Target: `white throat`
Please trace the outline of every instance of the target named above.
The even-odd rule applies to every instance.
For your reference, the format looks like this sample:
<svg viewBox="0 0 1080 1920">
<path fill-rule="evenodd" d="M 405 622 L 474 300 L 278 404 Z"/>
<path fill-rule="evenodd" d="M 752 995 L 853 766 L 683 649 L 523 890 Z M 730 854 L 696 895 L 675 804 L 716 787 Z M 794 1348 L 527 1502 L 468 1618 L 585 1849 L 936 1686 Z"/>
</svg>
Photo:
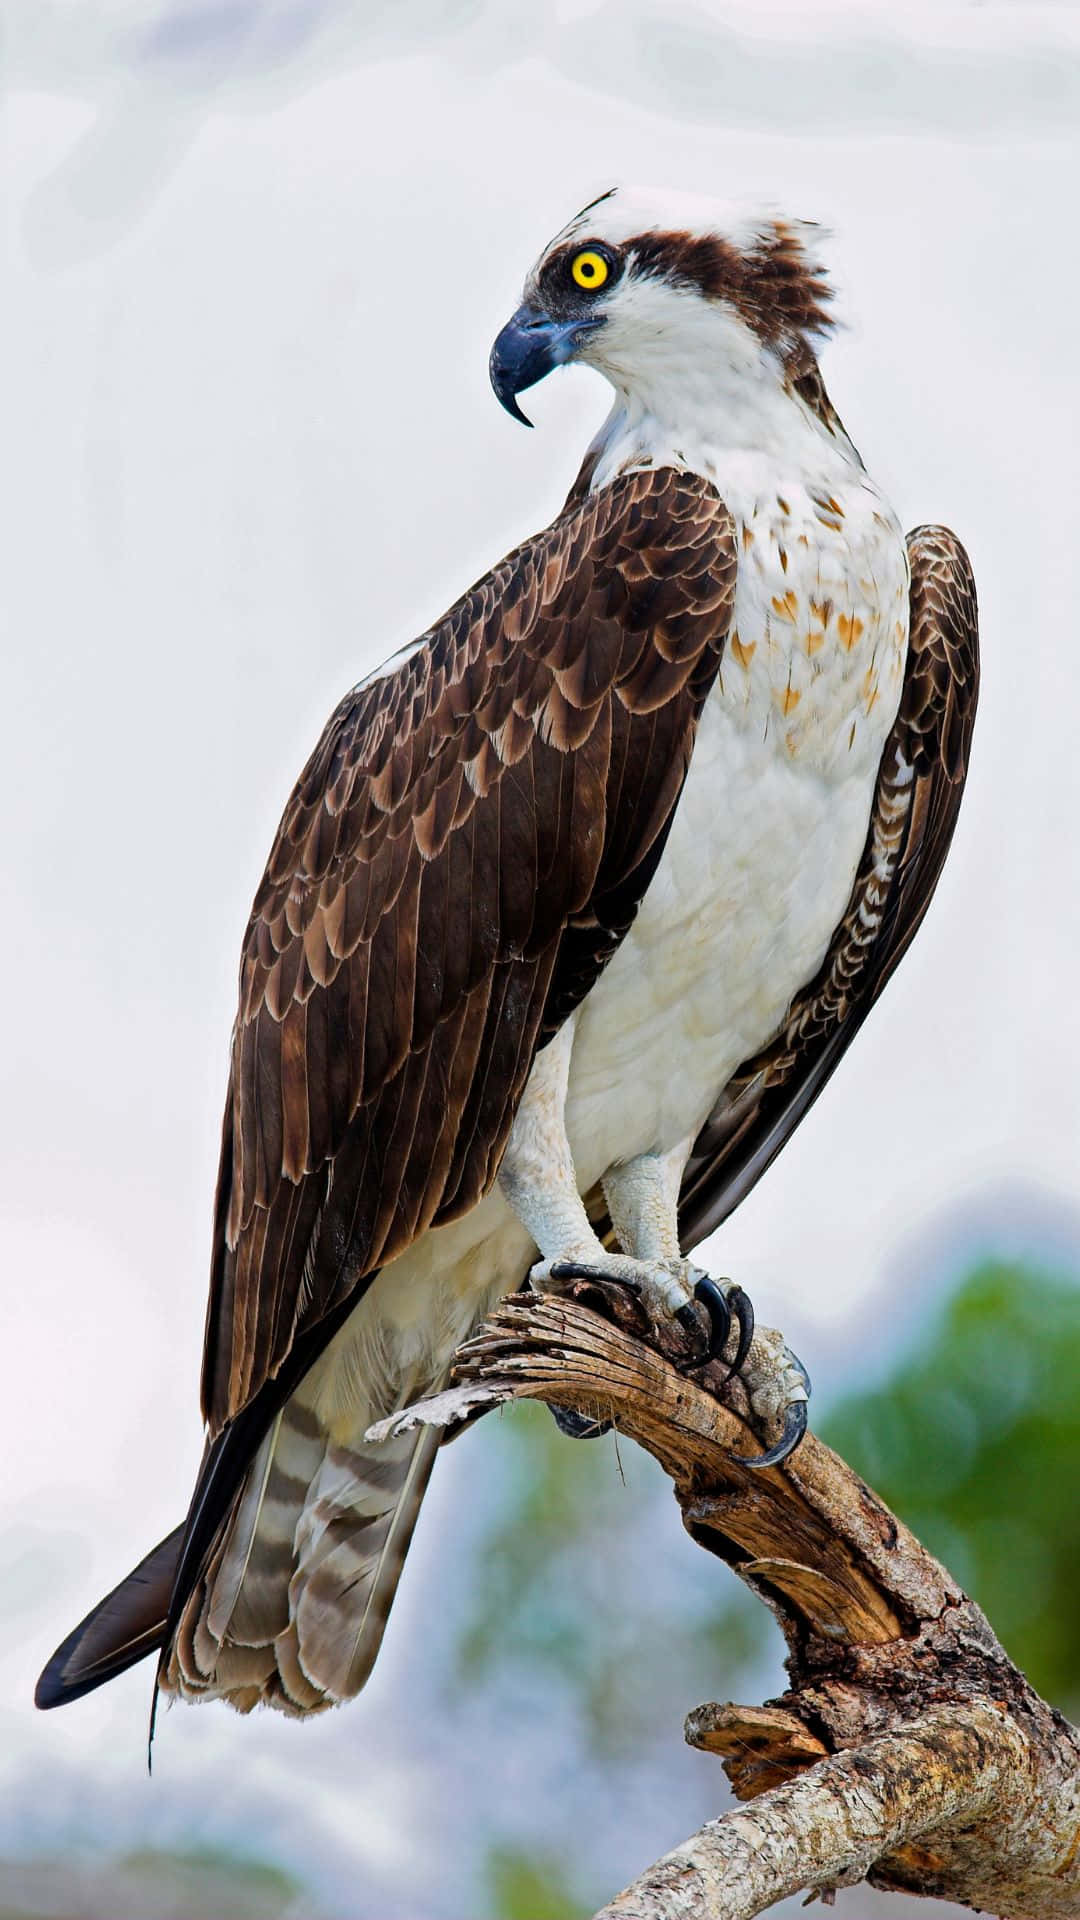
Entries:
<svg viewBox="0 0 1080 1920">
<path fill-rule="evenodd" d="M 786 382 L 781 361 L 729 307 L 656 282 L 637 283 L 622 308 L 591 340 L 581 357 L 605 375 L 615 389 L 615 402 L 590 451 L 598 456 L 591 486 L 600 487 L 631 466 L 669 464 L 690 468 L 712 477 L 750 465 L 822 474 L 859 471 L 859 458 L 842 430 L 833 434 Z"/>
</svg>

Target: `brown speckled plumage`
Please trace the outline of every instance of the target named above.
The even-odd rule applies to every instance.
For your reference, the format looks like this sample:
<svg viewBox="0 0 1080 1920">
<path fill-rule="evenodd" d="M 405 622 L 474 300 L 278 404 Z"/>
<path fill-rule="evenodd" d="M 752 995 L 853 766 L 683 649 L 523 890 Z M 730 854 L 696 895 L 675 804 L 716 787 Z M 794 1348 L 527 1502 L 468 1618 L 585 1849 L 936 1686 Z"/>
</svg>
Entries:
<svg viewBox="0 0 1080 1920">
<path fill-rule="evenodd" d="M 58 1649 L 37 1690 L 41 1705 L 77 1696 L 129 1663 L 123 1646 L 100 1651 L 89 1622 L 122 1616 L 139 1648 L 170 1643 L 209 1561 L 264 1432 L 380 1268 L 428 1228 L 469 1211 L 492 1184 L 534 1053 L 583 998 L 618 945 L 656 868 L 689 763 L 699 714 L 720 666 L 734 595 L 736 560 L 733 522 L 708 480 L 669 469 L 629 474 L 593 496 L 575 490 L 557 520 L 478 581 L 402 662 L 348 694 L 332 716 L 288 803 L 245 934 L 216 1202 L 202 1392 L 210 1440 L 185 1527 L 154 1555 L 154 1583 L 122 1584 Z M 164 1547 L 174 1570 L 167 1622 L 159 1615 Z"/>
<path fill-rule="evenodd" d="M 719 665 L 734 591 L 733 528 L 711 485 L 670 470 L 630 476 L 573 506 L 468 592 L 398 669 L 347 696 L 331 719 L 288 804 L 245 936 L 219 1190 L 202 1398 L 212 1436 L 249 1401 L 303 1333 L 429 1226 L 459 1216 L 490 1187 L 535 1049 L 584 996 L 624 932 L 658 857 L 691 753 L 696 720 Z"/>
</svg>

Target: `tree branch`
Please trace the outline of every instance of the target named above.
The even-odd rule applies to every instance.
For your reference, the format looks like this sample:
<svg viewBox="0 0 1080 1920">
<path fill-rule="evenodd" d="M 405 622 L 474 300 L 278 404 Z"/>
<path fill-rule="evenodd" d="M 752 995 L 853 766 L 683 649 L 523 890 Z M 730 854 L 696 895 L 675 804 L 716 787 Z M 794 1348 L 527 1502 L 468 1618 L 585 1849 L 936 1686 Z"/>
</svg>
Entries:
<svg viewBox="0 0 1080 1920">
<path fill-rule="evenodd" d="M 781 1899 L 806 1889 L 825 1890 L 862 1881 L 882 1855 L 945 1825 L 969 1820 L 986 1812 L 1007 1773 L 1014 1745 L 990 1716 L 975 1710 L 962 1716 L 946 1711 L 864 1743 L 858 1750 L 825 1757 L 789 1783 L 765 1793 L 751 1811 L 733 1813 L 706 1826 L 688 1842 L 659 1861 L 629 1889 L 604 1908 L 595 1920 L 675 1920 L 675 1916 L 715 1916 L 717 1920 L 746 1920 Z"/>
<path fill-rule="evenodd" d="M 653 1329 L 645 1345 L 638 1311 L 626 1297 L 582 1284 L 571 1298 L 517 1296 L 504 1303 L 458 1354 L 450 1391 L 405 1418 L 467 1419 L 508 1398 L 532 1398 L 598 1415 L 651 1451 L 670 1476 L 691 1537 L 722 1560 L 772 1609 L 787 1639 L 790 1686 L 782 1700 L 761 1708 L 707 1705 L 688 1716 L 686 1739 L 720 1756 L 739 1799 L 755 1803 L 711 1822 L 604 1908 L 599 1920 L 746 1920 L 803 1888 L 821 1892 L 858 1881 L 956 1901 L 1016 1920 L 1075 1920 L 1080 1911 L 1080 1734 L 1036 1695 L 1002 1650 L 980 1610 L 850 1468 L 811 1434 L 784 1468 L 755 1472 L 734 1457 L 757 1451 L 739 1382 L 726 1383 L 720 1362 L 686 1375 L 689 1335 Z"/>
</svg>

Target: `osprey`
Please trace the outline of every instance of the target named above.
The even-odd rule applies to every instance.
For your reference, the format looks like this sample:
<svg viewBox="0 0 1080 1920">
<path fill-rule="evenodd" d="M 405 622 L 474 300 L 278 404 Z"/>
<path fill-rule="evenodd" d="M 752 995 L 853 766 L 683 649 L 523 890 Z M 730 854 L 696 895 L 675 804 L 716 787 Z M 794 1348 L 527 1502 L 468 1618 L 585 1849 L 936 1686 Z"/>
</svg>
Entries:
<svg viewBox="0 0 1080 1920">
<path fill-rule="evenodd" d="M 616 399 L 555 522 L 504 559 L 419 640 L 344 697 L 289 799 L 244 939 L 218 1184 L 202 1392 L 208 1444 L 187 1519 L 64 1641 L 37 1686 L 43 1707 L 75 1698 L 154 1650 L 164 1691 L 308 1715 L 356 1694 L 372 1667 L 440 1438 L 433 1428 L 393 1432 L 391 1415 L 444 1384 L 455 1349 L 502 1294 L 585 1271 L 636 1287 L 651 1314 L 711 1315 L 713 1344 L 739 1365 L 776 1460 L 804 1428 L 807 1381 L 794 1357 L 753 1339 L 746 1298 L 700 1275 L 685 1254 L 747 1194 L 810 1107 L 912 939 L 939 877 L 961 800 L 978 685 L 976 598 L 969 563 L 954 534 L 935 526 L 905 536 L 829 403 L 814 348 L 828 330 L 829 289 L 805 224 L 620 189 L 589 205 L 544 250 L 491 354 L 492 384 L 505 407 L 557 365 L 575 359 L 606 375 Z"/>
</svg>

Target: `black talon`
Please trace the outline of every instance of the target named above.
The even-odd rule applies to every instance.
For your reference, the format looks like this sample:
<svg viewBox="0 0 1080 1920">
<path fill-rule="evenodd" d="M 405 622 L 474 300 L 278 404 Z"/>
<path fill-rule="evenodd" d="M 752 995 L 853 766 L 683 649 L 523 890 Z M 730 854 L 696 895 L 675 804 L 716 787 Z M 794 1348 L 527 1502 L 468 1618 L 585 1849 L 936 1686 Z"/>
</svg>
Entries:
<svg viewBox="0 0 1080 1920">
<path fill-rule="evenodd" d="M 549 1271 L 552 1279 L 563 1280 L 583 1279 L 605 1284 L 626 1284 L 617 1280 L 616 1277 L 598 1268 L 574 1261 L 552 1262 Z"/>
<path fill-rule="evenodd" d="M 752 1302 L 741 1286 L 734 1284 L 729 1287 L 727 1302 L 730 1311 L 738 1319 L 739 1331 L 736 1353 L 727 1375 L 728 1381 L 740 1372 L 747 1358 L 754 1335 L 755 1317 Z"/>
<path fill-rule="evenodd" d="M 700 1358 L 691 1364 L 696 1365 L 706 1365 L 714 1353 L 717 1334 L 717 1319 L 727 1313 L 726 1304 L 721 1294 L 715 1311 L 712 1302 L 699 1294 L 696 1287 L 694 1299 L 701 1299 L 708 1313 L 710 1330 L 705 1341 L 705 1348 Z M 700 1323 L 692 1302 L 688 1302 L 675 1311 L 674 1317 L 677 1323 L 690 1335 L 700 1342 L 702 1337 Z M 726 1331 L 720 1338 L 726 1340 Z"/>
<path fill-rule="evenodd" d="M 609 1420 L 599 1420 L 574 1410 L 549 1404 L 548 1409 L 560 1431 L 567 1437 L 574 1439 L 590 1439 L 602 1436 L 610 1431 L 613 1423 Z"/>
<path fill-rule="evenodd" d="M 796 1401 L 787 1408 L 782 1435 L 777 1443 L 761 1455 L 755 1457 L 733 1456 L 738 1463 L 756 1470 L 773 1467 L 782 1463 L 795 1451 L 806 1434 L 808 1422 L 808 1405 L 806 1401 Z"/>
<path fill-rule="evenodd" d="M 726 1292 L 708 1274 L 701 1274 L 694 1285 L 694 1299 L 701 1302 L 705 1307 L 709 1317 L 711 1330 L 706 1362 L 722 1355 L 731 1331 L 733 1306 L 737 1307 L 740 1299 L 750 1304 L 740 1288 L 731 1288 Z M 752 1332 L 753 1318 L 751 1309 L 750 1322 Z M 740 1330 L 740 1352 L 742 1348 L 742 1335 Z"/>
</svg>

